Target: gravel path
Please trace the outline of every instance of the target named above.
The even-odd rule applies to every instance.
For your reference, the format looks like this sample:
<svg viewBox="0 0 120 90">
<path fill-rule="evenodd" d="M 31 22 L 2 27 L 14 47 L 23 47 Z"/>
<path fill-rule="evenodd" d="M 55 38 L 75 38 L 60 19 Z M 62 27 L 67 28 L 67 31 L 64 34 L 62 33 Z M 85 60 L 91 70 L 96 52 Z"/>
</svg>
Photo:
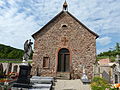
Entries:
<svg viewBox="0 0 120 90">
<path fill-rule="evenodd" d="M 77 80 L 57 80 L 57 82 L 55 84 L 55 90 L 91 90 L 90 87 L 90 85 L 83 85 L 83 84 L 80 79 L 75 79 Z"/>
</svg>

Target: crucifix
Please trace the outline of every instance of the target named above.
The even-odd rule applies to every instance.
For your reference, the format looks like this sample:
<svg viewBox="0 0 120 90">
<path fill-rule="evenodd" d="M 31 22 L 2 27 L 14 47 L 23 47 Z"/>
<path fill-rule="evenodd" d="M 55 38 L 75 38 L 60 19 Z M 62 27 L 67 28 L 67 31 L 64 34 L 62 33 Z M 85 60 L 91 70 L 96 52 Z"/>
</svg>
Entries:
<svg viewBox="0 0 120 90">
<path fill-rule="evenodd" d="M 67 37 L 63 37 L 63 39 L 61 40 L 63 43 L 63 45 L 67 45 L 65 44 L 69 41 L 65 38 Z"/>
</svg>

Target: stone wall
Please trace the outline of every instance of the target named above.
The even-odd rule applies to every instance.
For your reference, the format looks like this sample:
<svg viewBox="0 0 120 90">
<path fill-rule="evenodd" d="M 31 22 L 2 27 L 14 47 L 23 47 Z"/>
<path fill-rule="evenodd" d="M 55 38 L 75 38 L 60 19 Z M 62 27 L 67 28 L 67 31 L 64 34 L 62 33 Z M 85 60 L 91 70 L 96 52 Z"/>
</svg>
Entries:
<svg viewBox="0 0 120 90">
<path fill-rule="evenodd" d="M 89 78 L 92 78 L 93 74 L 93 63 L 95 62 L 96 58 L 96 36 L 94 35 L 85 28 L 73 18 L 66 12 L 65 12 L 62 14 L 51 23 L 42 30 L 41 31 L 41 32 L 36 34 L 35 38 L 34 47 L 33 64 L 32 73 L 33 75 L 37 74 L 37 72 L 41 74 L 43 76 L 56 76 L 57 68 L 58 53 L 61 48 L 65 48 L 69 49 L 70 53 L 70 71 L 73 79 L 74 78 L 80 78 L 82 74 L 82 68 L 85 64 L 86 72 Z M 48 69 L 44 69 L 43 66 L 43 57 L 49 57 L 50 59 L 50 68 Z M 64 42 L 61 40 L 63 39 L 66 38 L 67 40 L 68 41 Z M 61 26 L 65 25 L 68 27 L 63 27 Z M 38 71 L 37 69 L 38 67 Z"/>
<path fill-rule="evenodd" d="M 10 73 L 10 72 L 14 72 L 14 71 L 16 72 L 19 73 L 19 69 L 20 69 L 19 67 L 22 63 L 2 63 L 3 66 L 3 71 L 5 71 L 6 70 L 6 74 Z M 12 64 L 10 65 L 10 64 Z M 17 66 L 17 67 L 16 67 Z M 15 69 L 16 68 L 16 69 Z"/>
</svg>

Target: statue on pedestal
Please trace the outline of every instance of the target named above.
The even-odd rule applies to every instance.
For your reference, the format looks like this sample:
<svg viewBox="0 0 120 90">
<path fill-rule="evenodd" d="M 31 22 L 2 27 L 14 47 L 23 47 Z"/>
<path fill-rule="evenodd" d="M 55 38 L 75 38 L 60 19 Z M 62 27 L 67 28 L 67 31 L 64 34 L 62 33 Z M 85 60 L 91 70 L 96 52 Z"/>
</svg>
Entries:
<svg viewBox="0 0 120 90">
<path fill-rule="evenodd" d="M 16 82 L 16 83 L 13 84 L 13 87 L 22 88 L 27 88 L 31 87 L 30 80 L 30 76 L 31 68 L 32 68 L 30 64 L 25 62 L 29 60 L 27 59 L 29 59 L 32 52 L 32 46 L 30 46 L 34 43 L 31 42 L 31 38 L 30 40 L 26 40 L 26 42 L 24 44 L 24 52 L 23 61 L 22 65 L 20 65 L 19 77 L 18 78 Z"/>
<path fill-rule="evenodd" d="M 29 59 L 32 52 L 32 46 L 30 46 L 34 43 L 31 42 L 31 39 L 27 40 L 26 41 L 24 44 L 24 53 L 23 60 L 28 61 L 28 59 Z"/>
</svg>

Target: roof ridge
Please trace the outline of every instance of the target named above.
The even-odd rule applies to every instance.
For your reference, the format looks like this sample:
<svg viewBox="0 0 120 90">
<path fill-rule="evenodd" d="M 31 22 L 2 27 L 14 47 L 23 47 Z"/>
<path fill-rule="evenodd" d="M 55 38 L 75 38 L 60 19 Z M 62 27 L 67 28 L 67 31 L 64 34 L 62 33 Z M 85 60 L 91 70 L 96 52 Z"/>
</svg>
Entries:
<svg viewBox="0 0 120 90">
<path fill-rule="evenodd" d="M 99 36 L 99 35 L 94 32 L 87 27 L 75 17 L 70 13 L 67 11 L 62 10 L 60 13 L 59 13 L 46 24 L 39 30 L 31 36 L 34 38 L 35 38 L 35 35 L 40 32 L 41 32 L 41 30 L 45 28 L 47 26 L 52 22 L 59 16 L 63 13 L 67 13 L 68 14 L 80 24 L 91 33 L 96 36 L 97 39 Z"/>
</svg>

